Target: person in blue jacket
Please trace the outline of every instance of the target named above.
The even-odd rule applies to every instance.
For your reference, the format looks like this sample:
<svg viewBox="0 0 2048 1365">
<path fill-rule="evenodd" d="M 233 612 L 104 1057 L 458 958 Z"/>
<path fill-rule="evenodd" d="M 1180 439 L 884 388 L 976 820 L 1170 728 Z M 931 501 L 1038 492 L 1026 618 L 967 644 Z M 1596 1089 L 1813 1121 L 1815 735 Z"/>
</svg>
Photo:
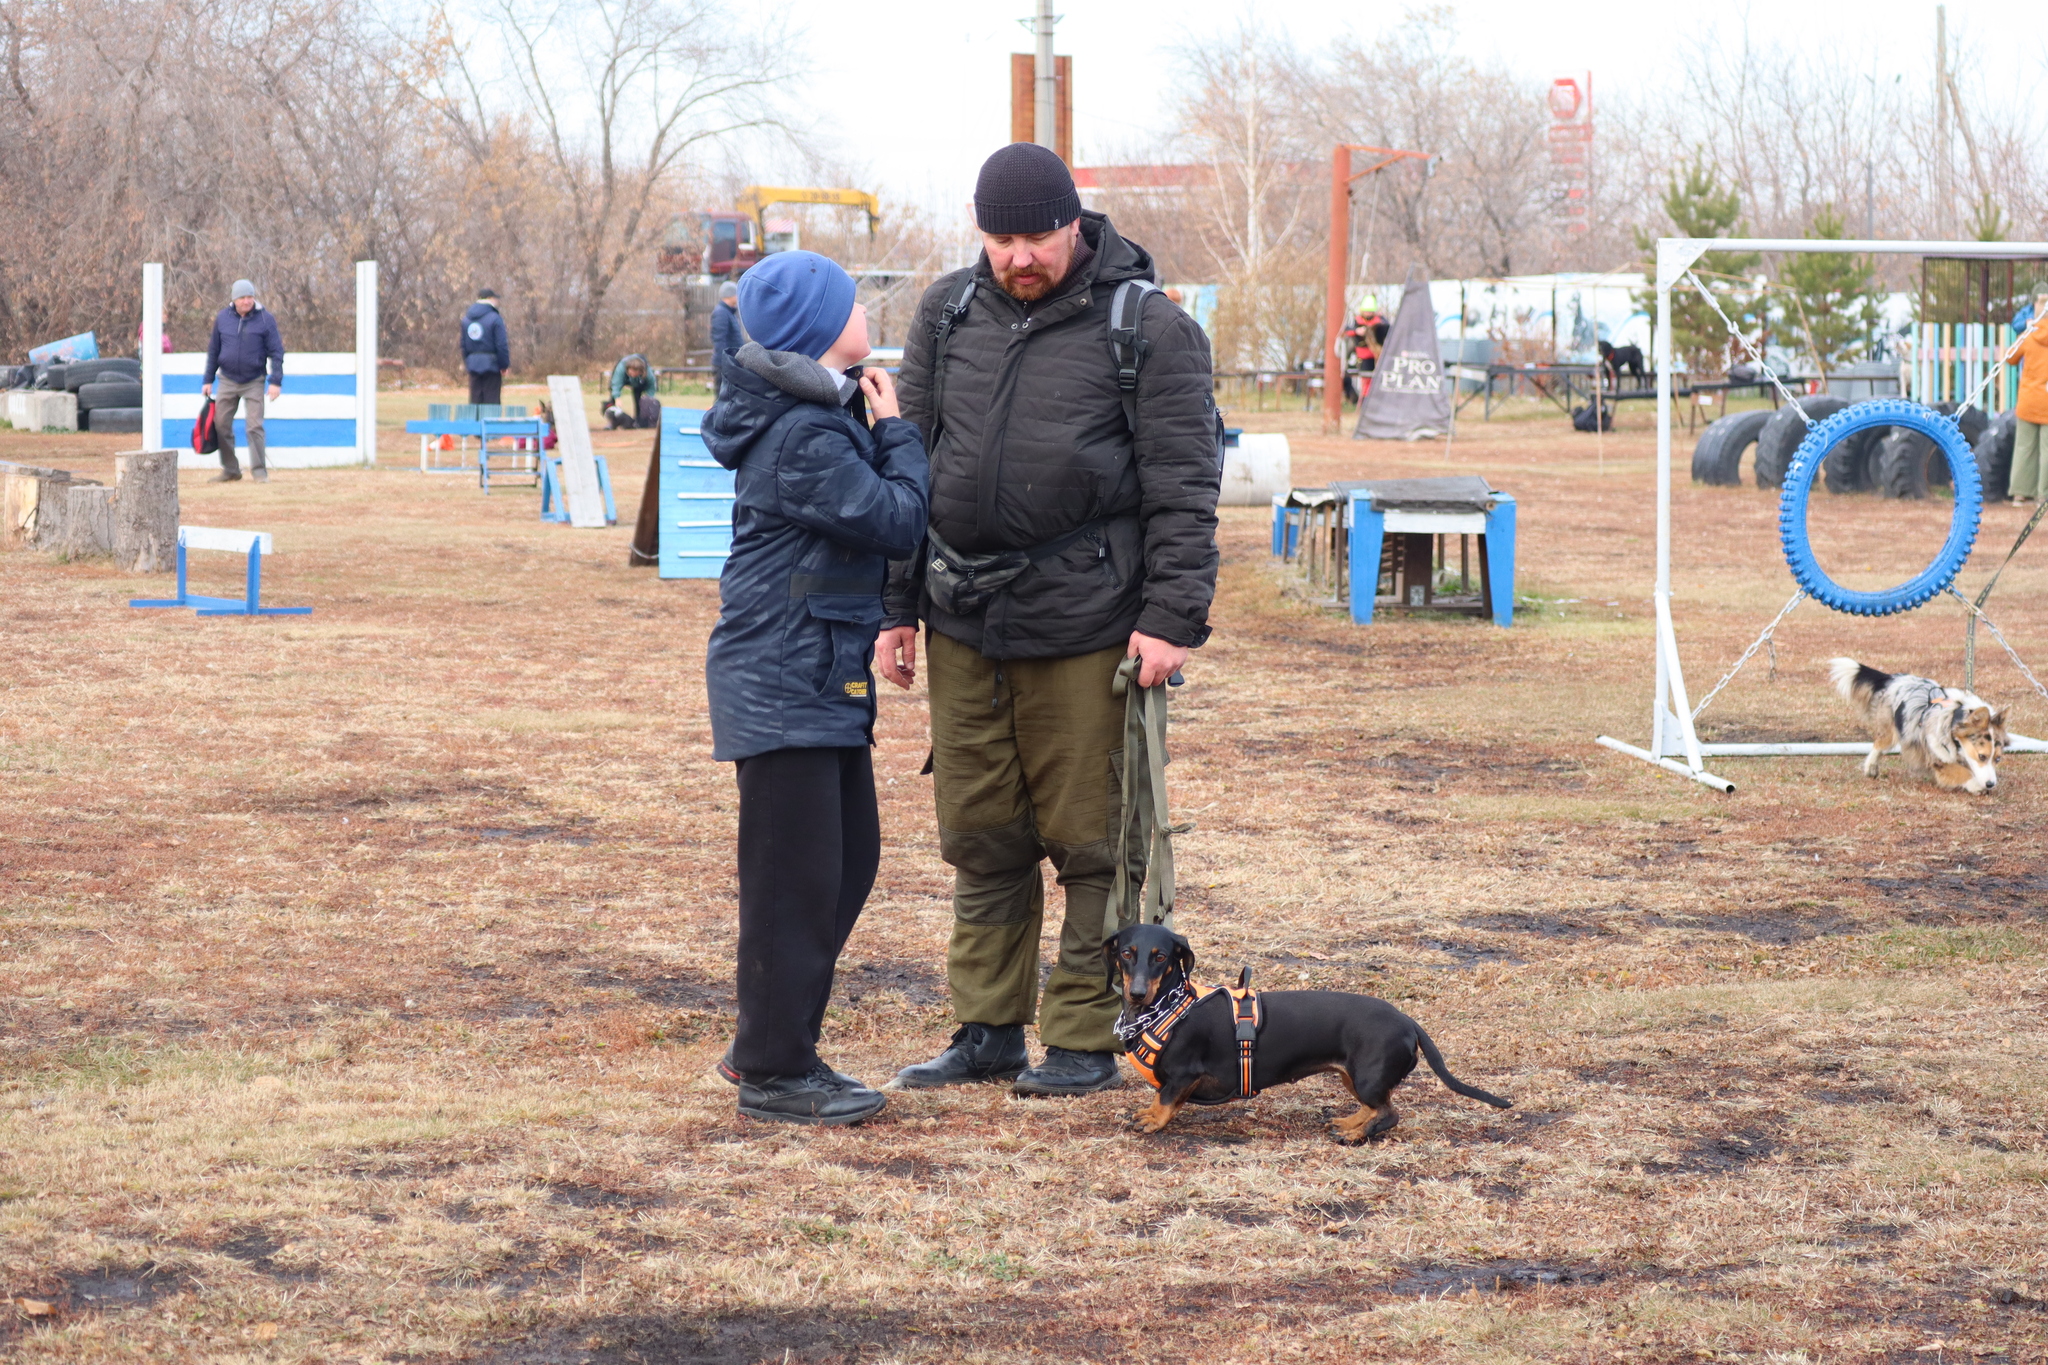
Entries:
<svg viewBox="0 0 2048 1365">
<path fill-rule="evenodd" d="M 266 401 L 275 401 L 281 392 L 284 351 L 275 318 L 256 300 L 254 283 L 242 278 L 231 286 L 231 304 L 218 313 L 209 341 L 201 393 L 214 403 L 219 456 L 223 470 L 209 482 L 238 481 L 241 477 L 235 449 L 234 428 L 238 408 L 243 409 L 252 480 L 267 483 L 266 446 L 264 419 Z"/>
<path fill-rule="evenodd" d="M 712 311 L 710 325 L 714 395 L 717 391 L 717 377 L 722 357 L 737 351 L 748 339 L 737 310 L 738 286 L 730 280 L 719 285 L 718 300 Z"/>
<path fill-rule="evenodd" d="M 919 552 L 926 528 L 928 465 L 918 429 L 900 416 L 893 382 L 880 368 L 850 369 L 869 353 L 866 318 L 849 275 L 825 256 L 791 250 L 750 269 L 740 288 L 740 310 L 753 341 L 718 359 L 722 388 L 701 429 L 711 455 L 736 474 L 732 546 L 720 580 L 721 612 L 710 636 L 706 663 L 714 760 L 735 762 L 738 788 L 738 1028 L 719 1073 L 739 1086 L 739 1112 L 754 1118 L 820 1124 L 858 1123 L 882 1109 L 885 1097 L 822 1063 L 816 1050 L 838 958 L 872 887 L 879 863 L 880 833 L 871 757 L 877 703 L 870 663 L 880 622 L 887 561 Z M 850 405 L 864 397 L 872 429 Z"/>
<path fill-rule="evenodd" d="M 477 299 L 466 312 L 462 320 L 461 351 L 468 376 L 470 404 L 501 405 L 503 375 L 510 367 L 509 338 L 494 289 L 479 290 Z"/>
</svg>

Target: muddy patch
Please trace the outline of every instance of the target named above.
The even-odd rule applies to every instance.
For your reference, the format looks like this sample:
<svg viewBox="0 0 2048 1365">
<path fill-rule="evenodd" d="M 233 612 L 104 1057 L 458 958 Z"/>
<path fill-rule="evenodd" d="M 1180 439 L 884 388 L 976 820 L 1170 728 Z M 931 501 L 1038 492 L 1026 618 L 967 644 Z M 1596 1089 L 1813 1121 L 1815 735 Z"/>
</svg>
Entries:
<svg viewBox="0 0 2048 1365">
<path fill-rule="evenodd" d="M 1405 1273 L 1385 1285 L 1388 1292 L 1406 1298 L 1437 1299 L 1476 1294 L 1503 1294 L 1567 1285 L 1594 1285 L 1607 1279 L 1606 1272 L 1549 1263 L 1521 1261 L 1496 1261 L 1472 1265 L 1442 1266 L 1424 1265 L 1405 1269 Z"/>
<path fill-rule="evenodd" d="M 192 1277 L 151 1263 L 135 1269 L 109 1268 L 74 1274 L 49 1273 L 9 1286 L 0 1300 L 0 1343 L 84 1315 L 144 1308 L 193 1286 Z"/>
<path fill-rule="evenodd" d="M 1659 1174 L 1737 1174 L 1750 1165 L 1768 1160 L 1780 1150 L 1780 1141 L 1776 1136 L 1759 1128 L 1749 1127 L 1716 1136 L 1698 1138 L 1685 1145 L 1673 1161 L 1644 1162 L 1644 1171 Z"/>
<path fill-rule="evenodd" d="M 1864 928 L 1859 922 L 1833 913 L 1786 909 L 1774 912 L 1721 915 L 1668 915 L 1653 913 L 1643 915 L 1640 922 L 1646 925 L 1740 935 L 1756 942 L 1772 946 L 1787 946 L 1823 937 L 1858 933 Z"/>
</svg>

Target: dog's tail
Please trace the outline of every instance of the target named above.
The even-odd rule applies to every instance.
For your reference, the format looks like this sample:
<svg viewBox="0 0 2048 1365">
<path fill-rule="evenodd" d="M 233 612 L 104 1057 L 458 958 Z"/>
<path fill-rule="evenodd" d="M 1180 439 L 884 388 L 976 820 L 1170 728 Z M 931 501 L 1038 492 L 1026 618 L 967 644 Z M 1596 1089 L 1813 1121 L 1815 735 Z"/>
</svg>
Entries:
<svg viewBox="0 0 2048 1365">
<path fill-rule="evenodd" d="M 1845 701 L 1865 706 L 1892 681 L 1894 676 L 1847 657 L 1838 657 L 1830 661 L 1830 677 L 1834 687 Z"/>
<path fill-rule="evenodd" d="M 1418 1024 L 1416 1029 L 1420 1051 L 1431 1069 L 1447 1087 L 1458 1094 L 1484 1102 L 1494 1107 L 1503 1109 L 1512 1107 L 1513 1102 L 1460 1081 L 1448 1071 L 1441 1053 L 1425 1031 Z"/>
</svg>

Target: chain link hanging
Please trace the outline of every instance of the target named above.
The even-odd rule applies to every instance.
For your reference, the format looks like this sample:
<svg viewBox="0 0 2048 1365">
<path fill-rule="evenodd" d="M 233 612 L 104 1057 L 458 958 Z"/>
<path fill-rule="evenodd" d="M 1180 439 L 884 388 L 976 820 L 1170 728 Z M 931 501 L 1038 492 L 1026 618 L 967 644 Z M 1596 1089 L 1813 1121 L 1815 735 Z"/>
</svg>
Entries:
<svg viewBox="0 0 2048 1365">
<path fill-rule="evenodd" d="M 1772 643 L 1775 631 L 1784 618 L 1808 595 L 1803 588 L 1796 591 L 1772 621 L 1692 711 L 1691 718 L 1696 721 L 1720 691 L 1724 689 L 1755 655 L 1762 648 Z M 1775 666 L 1773 653 L 1773 671 Z"/>
</svg>

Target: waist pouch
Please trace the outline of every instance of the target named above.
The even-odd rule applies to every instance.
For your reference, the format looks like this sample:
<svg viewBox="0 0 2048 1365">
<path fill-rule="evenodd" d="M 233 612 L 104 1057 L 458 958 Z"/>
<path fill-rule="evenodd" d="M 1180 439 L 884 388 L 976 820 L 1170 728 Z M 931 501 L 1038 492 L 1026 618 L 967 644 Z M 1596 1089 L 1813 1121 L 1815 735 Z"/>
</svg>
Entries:
<svg viewBox="0 0 2048 1365">
<path fill-rule="evenodd" d="M 972 554 L 953 549 L 935 530 L 928 527 L 926 537 L 925 587 L 933 605 L 955 617 L 978 614 L 993 598 L 1039 562 L 1057 554 L 1108 524 L 1108 518 L 1095 518 L 1054 539 L 1029 548 Z"/>
</svg>

